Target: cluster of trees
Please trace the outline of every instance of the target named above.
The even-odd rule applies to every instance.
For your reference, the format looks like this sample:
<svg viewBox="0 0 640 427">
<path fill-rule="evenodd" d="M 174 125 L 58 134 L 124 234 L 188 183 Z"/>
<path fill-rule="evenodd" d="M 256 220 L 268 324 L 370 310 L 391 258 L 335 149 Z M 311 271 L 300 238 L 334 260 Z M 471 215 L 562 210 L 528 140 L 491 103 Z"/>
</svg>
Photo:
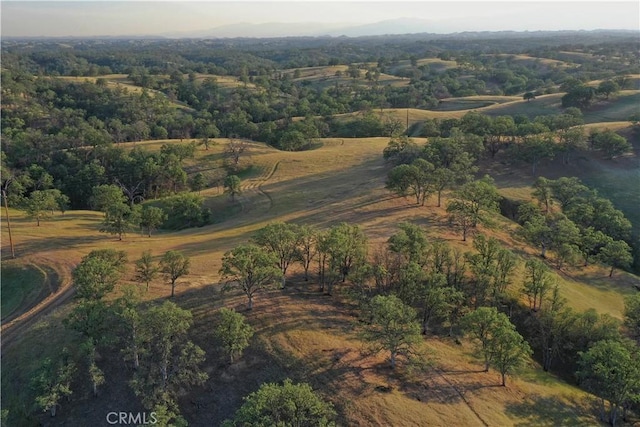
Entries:
<svg viewBox="0 0 640 427">
<path fill-rule="evenodd" d="M 250 243 L 240 245 L 224 255 L 220 272 L 228 287 L 240 288 L 246 295 L 251 309 L 254 294 L 260 290 L 274 287 L 278 282 L 284 287 L 288 269 L 295 262 L 301 263 L 307 280 L 312 261 L 317 261 L 317 277 L 322 289 L 331 294 L 334 284 L 349 282 L 348 293 L 362 303 L 364 319 L 369 320 L 363 336 L 375 349 L 389 351 L 391 364 L 394 368 L 398 356 L 411 354 L 421 339 L 421 334 L 431 333 L 434 322 L 447 323 L 452 332 L 466 311 L 486 305 L 500 306 L 506 299 L 506 289 L 516 264 L 515 255 L 501 247 L 495 239 L 486 239 L 481 235 L 473 242 L 478 254 L 463 254 L 452 250 L 443 242 L 430 242 L 421 228 L 411 224 L 401 224 L 401 231 L 390 238 L 387 247 L 374 253 L 372 257 L 367 256 L 367 240 L 359 227 L 341 224 L 323 232 L 287 223 L 273 223 L 257 231 Z M 501 336 L 503 340 L 495 340 L 496 360 L 501 360 L 501 372 L 505 375 L 513 369 L 528 351 L 521 338 L 516 340 L 512 324 Z M 515 351 L 511 344 L 522 348 L 522 352 Z M 504 348 L 504 353 L 499 353 L 497 347 Z"/>
<path fill-rule="evenodd" d="M 603 80 L 597 87 L 587 86 L 577 79 L 569 79 L 563 83 L 561 89 L 567 92 L 562 98 L 562 106 L 566 108 L 569 107 L 576 107 L 582 109 L 587 109 L 599 99 L 603 99 L 607 100 L 612 95 L 620 91 L 620 84 L 615 80 Z"/>
<path fill-rule="evenodd" d="M 184 168 L 184 160 L 194 156 L 195 144 L 165 144 L 159 152 L 151 152 L 139 147 L 128 150 L 110 145 L 102 147 L 61 151 L 50 151 L 44 150 L 36 156 L 26 155 L 17 155 L 7 146 L 6 156 L 3 150 L 3 167 L 6 171 L 3 182 L 7 187 L 7 193 L 14 204 L 34 190 L 58 189 L 69 198 L 71 207 L 78 209 L 91 207 L 88 201 L 95 186 L 106 184 L 116 184 L 127 197 L 129 204 L 137 203 L 148 198 L 156 198 L 188 189 L 188 176 Z"/>
<path fill-rule="evenodd" d="M 423 335 L 438 333 L 469 336 L 486 370 L 493 368 L 501 374 L 501 385 L 531 354 L 541 359 L 544 370 L 559 369 L 576 374 L 583 386 L 609 402 L 608 420 L 613 424 L 620 409 L 634 408 L 638 391 L 637 345 L 624 340 L 619 321 L 591 310 L 580 314 L 568 308 L 546 262 L 533 258 L 526 261 L 519 293 L 530 302 L 526 311 L 519 305 L 522 298 L 514 293 L 513 273 L 518 267 L 518 258 L 495 239 L 478 235 L 473 242 L 474 252 L 462 253 L 439 241 L 429 239 L 421 227 L 407 223 L 400 224 L 400 230 L 388 239 L 387 245 L 369 254 L 366 238 L 356 225 L 341 224 L 323 232 L 287 223 L 272 223 L 254 233 L 251 243 L 240 245 L 224 255 L 220 272 L 229 287 L 239 287 L 247 295 L 250 308 L 254 292 L 284 283 L 292 263 L 301 263 L 307 280 L 313 261 L 317 262 L 318 283 L 348 282 L 345 291 L 362 306 L 362 337 L 374 351 L 387 351 L 392 369 L 401 357 L 418 357 Z M 131 385 L 145 406 L 172 421 L 181 419 L 175 398 L 179 389 L 203 383 L 207 377 L 200 367 L 205 353 L 187 338 L 192 316 L 171 302 L 142 308 L 138 288 L 124 287 L 121 298 L 110 298 L 123 273 L 127 261 L 124 251 L 98 250 L 85 256 L 74 272 L 77 301 L 65 322 L 77 335 L 77 346 L 54 361 L 47 359 L 33 379 L 39 407 L 54 413 L 76 379 L 81 377 L 96 396 L 106 379 L 97 355 L 102 349 L 118 347 L 134 369 Z M 284 385 L 266 384 L 249 396 L 228 425 L 238 425 L 254 420 L 286 420 L 290 417 L 318 417 L 329 423 L 335 415 L 332 408 L 313 393 L 309 386 L 285 381 Z M 219 313 L 213 335 L 223 354 L 233 363 L 249 344 L 254 331 L 239 313 L 223 308 Z M 174 292 L 177 279 L 189 273 L 189 259 L 178 252 L 168 251 L 156 265 L 148 251 L 135 263 L 135 280 L 146 287 L 161 273 Z M 626 301 L 625 325 L 629 334 L 637 339 L 640 299 L 633 297 Z M 289 413 L 280 393 L 300 409 L 295 414 Z M 604 355 L 619 354 L 615 361 Z"/>
<path fill-rule="evenodd" d="M 131 73 L 145 68 L 152 75 L 170 75 L 176 68 L 188 72 L 258 77 L 275 68 L 290 68 L 348 64 L 356 62 L 379 62 L 381 66 L 392 68 L 400 61 L 410 62 L 413 68 L 419 66 L 415 58 L 436 57 L 446 60 L 461 57 L 470 68 L 495 68 L 510 69 L 519 75 L 531 77 L 534 71 L 545 74 L 545 78 L 552 78 L 560 73 L 580 75 L 588 75 L 604 71 L 621 72 L 632 69 L 633 61 L 638 55 L 633 34 L 612 32 L 603 37 L 601 33 L 551 32 L 532 36 L 478 33 L 448 37 L 432 34 L 386 36 L 387 43 L 380 43 L 378 39 L 365 37 L 345 39 L 336 44 L 333 39 L 283 38 L 267 40 L 244 39 L 196 40 L 65 40 L 71 46 L 81 43 L 83 49 L 68 49 L 55 41 L 39 40 L 3 40 L 2 52 L 8 66 L 20 65 L 33 74 L 88 76 L 116 73 Z M 518 58 L 508 52 L 529 54 L 534 57 L 571 61 L 581 65 L 578 70 L 556 67 L 550 70 L 540 61 L 533 63 L 519 63 Z M 577 46 L 583 54 L 579 56 L 566 54 Z"/>
<path fill-rule="evenodd" d="M 170 301 L 149 305 L 141 303 L 141 288 L 120 284 L 128 260 L 124 252 L 107 249 L 93 251 L 84 257 L 73 273 L 73 282 L 76 292 L 75 303 L 64 323 L 74 334 L 73 347 L 64 349 L 56 359 L 46 358 L 35 372 L 31 384 L 35 394 L 35 407 L 55 415 L 63 400 L 88 388 L 96 399 L 105 382 L 114 380 L 106 378 L 101 366 L 107 363 L 106 355 L 121 354 L 125 361 L 133 370 L 129 384 L 144 407 L 153 412 L 161 425 L 186 425 L 177 402 L 178 395 L 192 387 L 204 384 L 210 377 L 202 368 L 206 353 L 189 339 L 189 330 L 193 324 L 193 314 Z M 256 392 L 249 394 L 233 419 L 225 421 L 225 425 L 292 423 L 296 425 L 332 425 L 336 414 L 331 404 L 324 401 L 306 383 L 294 384 L 288 379 L 282 384 L 264 384 Z M 211 337 L 230 363 L 234 363 L 250 344 L 254 331 L 243 316 L 232 309 L 222 308 L 217 314 Z M 173 298 L 176 280 L 189 273 L 189 259 L 178 251 L 167 251 L 156 264 L 148 250 L 135 263 L 135 280 L 147 288 L 161 273 L 171 286 Z M 114 293 L 118 286 L 122 294 L 114 299 Z"/>
<path fill-rule="evenodd" d="M 423 205 L 428 197 L 433 194 L 437 194 L 440 207 L 442 191 L 455 188 L 472 181 L 473 173 L 477 171 L 475 164 L 481 149 L 481 143 L 478 137 L 454 129 L 449 138 L 434 137 L 421 148 L 409 138 L 402 136 L 392 138 L 383 153 L 384 158 L 399 165 L 389 171 L 386 186 L 399 195 L 415 195 L 417 204 Z"/>
<path fill-rule="evenodd" d="M 630 239 L 631 224 L 621 211 L 617 210 L 609 200 L 599 196 L 597 191 L 589 189 L 575 177 L 552 180 L 541 177 L 535 182 L 533 194 L 538 204 L 524 203 L 518 209 L 517 220 L 523 226 L 520 232 L 525 239 L 540 248 L 542 258 L 546 257 L 548 249 L 554 251 L 558 268 L 567 263 L 575 266 L 580 257 L 586 267 L 591 260 L 596 259 L 610 266 L 610 277 L 615 268 L 628 268 L 633 260 L 630 245 L 625 241 Z"/>
<path fill-rule="evenodd" d="M 304 270 L 304 279 L 309 281 L 309 271 L 313 264 L 317 262 L 318 280 L 321 286 L 321 290 L 331 294 L 334 285 L 345 280 L 352 270 L 366 255 L 366 238 L 359 226 L 343 223 L 325 231 L 320 231 L 310 227 L 287 223 L 277 222 L 272 223 L 257 231 L 249 243 L 242 244 L 224 254 L 221 268 L 219 272 L 225 284 L 224 290 L 239 289 L 248 297 L 248 309 L 252 309 L 254 295 L 263 290 L 271 288 L 278 284 L 283 288 L 286 284 L 287 272 L 292 264 L 300 263 Z"/>
<path fill-rule="evenodd" d="M 204 137 L 215 137 L 219 132 L 213 123 L 211 114 L 185 111 L 172 105 L 167 97 L 147 90 L 133 91 L 118 86 L 110 87 L 103 78 L 94 82 L 78 82 L 46 77 L 34 77 L 18 70 L 2 70 L 3 88 L 2 92 L 3 122 L 7 132 L 5 141 L 17 150 L 27 151 L 35 141 L 43 149 L 52 148 L 57 149 L 103 145 L 111 142 L 115 143 L 153 139 Z"/>
<path fill-rule="evenodd" d="M 129 285 L 120 285 L 120 297 L 114 298 L 115 289 L 119 286 L 128 260 L 124 251 L 106 250 L 94 250 L 84 257 L 73 273 L 73 284 L 76 291 L 75 302 L 64 323 L 74 334 L 73 347 L 63 351 L 57 360 L 45 359 L 32 380 L 36 406 L 54 416 L 64 397 L 72 395 L 71 385 L 85 383 L 87 387 L 78 386 L 79 393 L 88 388 L 95 398 L 107 379 L 102 368 L 107 354 L 120 354 L 133 369 L 130 385 L 145 408 L 155 412 L 163 424 L 184 423 L 177 404 L 178 393 L 187 388 L 203 384 L 209 376 L 200 367 L 205 359 L 205 352 L 189 339 L 189 330 L 194 322 L 191 313 L 170 301 L 145 307 L 141 302 L 141 288 Z M 222 352 L 232 363 L 249 345 L 253 331 L 241 314 L 226 308 L 220 311 L 212 336 Z M 135 280 L 147 287 L 160 273 L 171 286 L 173 298 L 176 280 L 189 273 L 189 259 L 178 251 L 167 251 L 156 265 L 150 252 L 145 252 L 135 264 Z"/>
<path fill-rule="evenodd" d="M 449 138 L 434 137 L 421 148 L 406 137 L 393 138 L 383 152 L 385 159 L 402 164 L 392 168 L 388 173 L 386 187 L 401 196 L 414 195 L 418 205 L 424 206 L 426 200 L 432 195 L 437 194 L 437 206 L 441 206 L 441 195 L 446 190 L 454 190 L 447 205 L 450 224 L 461 230 L 464 242 L 469 232 L 473 231 L 485 218 L 483 211 L 496 212 L 498 208 L 499 195 L 492 179 L 488 175 L 479 180 L 473 180 L 473 174 L 479 169 L 474 165 L 482 149 L 480 137 L 470 134 L 465 134 L 454 128 Z"/>
<path fill-rule="evenodd" d="M 105 218 L 101 231 L 119 235 L 120 240 L 128 230 L 138 227 L 150 236 L 152 231 L 158 228 L 179 229 L 206 225 L 210 222 L 211 212 L 203 206 L 203 197 L 186 191 L 199 191 L 212 185 L 223 186 L 232 199 L 242 191 L 240 178 L 221 169 L 215 175 L 198 173 L 189 178 L 182 165 L 183 160 L 194 156 L 195 144 L 164 144 L 159 153 L 152 153 L 138 147 L 128 152 L 118 147 L 99 149 L 86 153 L 86 163 L 82 167 L 77 156 L 67 152 L 66 157 L 69 163 L 52 163 L 50 158 L 46 163 L 47 169 L 34 163 L 22 170 L 8 165 L 6 154 L 2 152 L 2 194 L 11 206 L 22 209 L 40 225 L 40 221 L 49 217 L 57 210 L 63 213 L 71 208 L 88 208 L 105 212 Z M 225 155 L 229 162 L 229 169 L 237 169 L 238 160 L 246 147 L 236 149 L 232 139 Z"/>
<path fill-rule="evenodd" d="M 482 143 L 488 155 L 493 159 L 500 151 L 508 151 L 506 159 L 520 161 L 531 165 L 533 175 L 535 175 L 537 166 L 542 160 L 551 159 L 560 154 L 566 165 L 578 152 L 590 149 L 601 151 L 606 159 L 611 159 L 631 151 L 632 147 L 626 138 L 610 130 L 593 130 L 586 132 L 582 125 L 584 124 L 582 114 L 578 108 L 568 107 L 562 114 L 539 116 L 532 120 L 525 116 L 503 116 L 491 117 L 475 112 L 466 113 L 462 118 L 441 120 L 437 119 L 426 120 L 416 132 L 427 138 L 449 136 L 457 129 L 467 135 L 475 135 L 482 138 Z"/>
<path fill-rule="evenodd" d="M 492 366 L 501 374 L 503 386 L 508 374 L 513 373 L 532 352 L 529 345 L 506 314 L 499 311 L 507 307 L 517 306 L 519 297 L 509 294 L 508 289 L 518 264 L 516 255 L 500 245 L 497 240 L 479 235 L 473 243 L 475 252 L 462 253 L 439 241 L 430 241 L 423 230 L 416 225 L 405 223 L 400 225 L 400 231 L 389 238 L 386 247 L 380 249 L 356 267 L 350 281 L 349 293 L 362 305 L 363 337 L 375 351 L 388 351 L 391 368 L 395 367 L 399 356 L 410 357 L 420 356 L 419 348 L 423 335 L 448 331 L 449 335 L 466 334 L 475 341 L 477 352 L 484 362 L 486 371 Z M 548 269 L 532 260 L 527 263 L 527 269 L 538 273 L 533 277 L 528 276 L 522 284 L 521 293 L 538 301 L 539 288 L 550 285 Z"/>
<path fill-rule="evenodd" d="M 225 421 L 221 426 L 229 427 L 253 425 L 258 426 L 276 425 L 291 426 L 308 426 L 331 427 L 336 425 L 334 421 L 336 414 L 332 404 L 321 399 L 319 395 L 313 391 L 310 385 L 305 383 L 294 384 L 290 379 L 285 379 L 282 385 L 271 383 L 263 383 L 258 390 L 245 397 L 245 402 L 238 410 L 233 419 Z"/>
<path fill-rule="evenodd" d="M 490 176 L 474 181 L 473 174 L 478 170 L 474 163 L 482 152 L 481 134 L 488 131 L 482 138 L 489 154 L 498 152 L 497 142 L 500 138 L 489 131 L 498 122 L 514 124 L 513 118 L 491 118 L 470 112 L 458 122 L 459 128 L 453 127 L 448 138 L 433 136 L 421 147 L 405 136 L 393 137 L 383 152 L 384 159 L 398 165 L 388 171 L 386 187 L 400 196 L 414 196 L 418 205 L 423 205 L 431 195 L 437 194 L 440 207 L 442 191 L 451 190 L 447 208 L 450 224 L 461 230 L 463 239 L 488 217 L 483 212 L 497 212 L 500 205 L 506 215 L 503 201 Z M 547 249 L 555 250 L 558 268 L 567 263 L 575 265 L 577 257 L 582 256 L 586 266 L 590 259 L 595 257 L 612 267 L 629 267 L 632 261 L 630 241 L 631 224 L 611 202 L 585 186 L 576 178 L 561 178 L 555 181 L 541 177 L 535 182 L 533 196 L 538 200 L 538 207 L 529 203 L 520 205 L 510 216 L 523 226 L 521 233 L 527 240 L 541 248 L 541 255 L 545 258 Z M 555 132 L 525 135 L 509 149 L 515 156 L 532 164 L 534 173 L 539 161 L 560 151 L 567 163 L 575 151 L 586 148 L 589 140 L 592 147 L 602 150 L 608 158 L 624 153 L 630 149 L 629 141 L 612 131 L 592 131 L 588 139 L 582 127 L 576 125 L 582 122 L 579 113 L 569 111 L 561 115 L 540 117 L 534 122 L 523 123 L 522 127 L 547 132 L 552 127 Z M 560 207 L 559 212 L 553 207 L 557 203 Z M 509 135 L 518 127 L 512 127 Z"/>
<path fill-rule="evenodd" d="M 615 426 L 620 418 L 626 419 L 629 410 L 637 411 L 640 400 L 640 353 L 637 340 L 638 334 L 640 298 L 637 294 L 626 298 L 623 329 L 618 320 L 606 315 L 598 315 L 593 309 L 579 314 L 567 306 L 567 300 L 560 296 L 557 286 L 545 297 L 544 302 L 538 311 L 525 317 L 523 327 L 539 358 L 545 371 L 552 370 L 561 375 L 573 374 L 580 386 L 598 397 L 598 414 L 601 421 Z"/>
</svg>

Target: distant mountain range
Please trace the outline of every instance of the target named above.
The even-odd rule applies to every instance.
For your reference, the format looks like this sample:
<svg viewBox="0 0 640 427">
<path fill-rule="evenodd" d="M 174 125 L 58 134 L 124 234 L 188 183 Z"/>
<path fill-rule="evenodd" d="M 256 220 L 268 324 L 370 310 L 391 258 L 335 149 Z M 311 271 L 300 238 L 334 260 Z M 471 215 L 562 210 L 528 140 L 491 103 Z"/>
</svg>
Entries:
<svg viewBox="0 0 640 427">
<path fill-rule="evenodd" d="M 25 39 L 40 39 L 135 40 L 178 39 L 272 38 L 295 37 L 356 37 L 418 34 L 422 37 L 439 38 L 473 38 L 490 36 L 499 37 L 522 37 L 543 36 L 552 34 L 593 33 L 638 34 L 638 30 L 564 30 L 516 31 L 512 30 L 486 31 L 472 29 L 478 25 L 472 21 L 458 20 L 454 22 L 429 20 L 413 18 L 399 18 L 364 24 L 307 22 L 303 23 L 281 23 L 277 22 L 256 24 L 248 23 L 237 23 L 220 26 L 204 30 L 166 32 L 161 34 L 102 36 L 82 36 L 48 37 L 37 36 L 33 37 L 19 37 L 3 36 L 4 40 Z"/>
<path fill-rule="evenodd" d="M 306 36 L 310 37 L 325 36 L 338 37 L 342 36 L 353 37 L 394 34 L 435 33 L 447 33 L 445 26 L 438 23 L 420 19 L 410 18 L 400 18 L 367 24 L 332 23 L 330 24 L 313 22 L 301 23 L 264 23 L 260 24 L 238 23 L 216 27 L 206 30 L 183 32 L 175 32 L 162 34 L 163 37 L 172 38 L 224 38 L 247 37 L 293 37 Z"/>
</svg>

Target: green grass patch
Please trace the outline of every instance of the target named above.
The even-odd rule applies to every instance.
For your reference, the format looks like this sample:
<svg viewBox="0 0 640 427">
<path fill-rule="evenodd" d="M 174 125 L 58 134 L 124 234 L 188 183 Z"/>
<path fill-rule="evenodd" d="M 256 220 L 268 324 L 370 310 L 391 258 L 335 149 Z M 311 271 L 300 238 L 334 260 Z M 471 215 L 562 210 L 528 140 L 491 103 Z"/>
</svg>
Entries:
<svg viewBox="0 0 640 427">
<path fill-rule="evenodd" d="M 216 197 L 205 199 L 204 206 L 211 210 L 211 215 L 210 222 L 214 224 L 220 223 L 237 216 L 242 212 L 242 205 L 237 201 L 231 201 L 229 196 L 225 194 L 226 195 L 220 195 Z"/>
<path fill-rule="evenodd" d="M 449 111 L 466 110 L 485 107 L 496 104 L 491 101 L 469 100 L 465 100 L 461 99 L 459 100 L 441 101 L 436 108 L 432 109 L 435 111 Z"/>
<path fill-rule="evenodd" d="M 594 106 L 583 113 L 586 124 L 587 123 L 621 121 L 627 120 L 633 113 L 640 113 L 640 92 L 625 91 L 610 100 Z"/>
<path fill-rule="evenodd" d="M 238 176 L 242 181 L 247 180 L 258 176 L 263 172 L 259 166 L 252 164 L 236 172 L 229 171 L 229 174 Z"/>
<path fill-rule="evenodd" d="M 24 309 L 35 302 L 43 287 L 46 279 L 46 273 L 38 267 L 32 264 L 26 264 L 14 263 L 8 261 L 2 262 L 1 273 L 1 315 L 3 320 L 20 309 Z"/>
<path fill-rule="evenodd" d="M 640 164 L 635 168 L 619 168 L 614 159 L 610 164 L 600 163 L 598 167 L 581 177 L 582 181 L 591 188 L 597 189 L 600 194 L 612 201 L 616 208 L 621 210 L 632 223 L 634 234 L 640 235 L 640 199 Z"/>
</svg>

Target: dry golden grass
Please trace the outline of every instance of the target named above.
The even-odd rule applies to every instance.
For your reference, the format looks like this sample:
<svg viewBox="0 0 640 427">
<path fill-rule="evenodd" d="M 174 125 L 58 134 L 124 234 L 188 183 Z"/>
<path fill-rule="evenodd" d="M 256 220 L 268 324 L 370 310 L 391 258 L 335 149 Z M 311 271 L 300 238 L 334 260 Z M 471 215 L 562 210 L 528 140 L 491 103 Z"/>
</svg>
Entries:
<svg viewBox="0 0 640 427">
<path fill-rule="evenodd" d="M 300 75 L 292 80 L 298 82 L 305 81 L 310 83 L 319 88 L 326 88 L 337 84 L 342 85 L 350 85 L 354 83 L 365 85 L 372 85 L 373 83 L 365 79 L 366 69 L 361 69 L 359 78 L 353 79 L 347 75 L 348 66 L 344 65 L 337 65 L 333 66 L 326 66 L 308 67 L 286 70 L 285 73 L 292 77 L 297 71 Z M 380 73 L 378 80 L 378 84 L 389 85 L 396 87 L 406 86 L 411 82 L 407 79 L 390 74 Z M 376 63 L 363 64 L 367 67 L 376 67 Z M 339 72 L 340 76 L 335 75 Z"/>
<path fill-rule="evenodd" d="M 527 66 L 534 66 L 537 64 L 561 68 L 566 68 L 575 67 L 578 65 L 562 61 L 553 59 L 536 57 L 522 54 L 497 54 L 493 56 L 504 58 L 512 58 L 516 61 Z"/>
<path fill-rule="evenodd" d="M 396 372 L 388 370 L 384 354 L 370 355 L 357 336 L 355 309 L 338 296 L 321 296 L 315 285 L 293 280 L 287 290 L 266 292 L 256 295 L 254 311 L 247 314 L 259 337 L 240 364 L 229 367 L 219 365 L 213 355 L 206 365 L 212 375 L 211 386 L 197 393 L 213 407 L 227 392 L 234 397 L 229 405 L 239 405 L 241 396 L 254 389 L 258 380 L 280 380 L 288 376 L 309 382 L 338 406 L 343 425 L 589 425 L 595 422 L 585 403 L 586 394 L 542 372 L 533 363 L 524 373 L 509 380 L 507 388 L 499 387 L 499 374 L 478 372 L 481 364 L 471 356 L 468 345 L 459 346 L 446 339 L 427 338 L 423 350 L 434 367 L 409 373 L 405 365 Z M 127 251 L 130 261 L 137 259 L 144 250 L 151 249 L 157 260 L 166 250 L 182 250 L 192 261 L 191 273 L 178 281 L 176 302 L 194 312 L 194 339 L 210 354 L 215 354 L 215 345 L 208 339 L 215 310 L 223 305 L 243 309 L 246 301 L 240 294 L 220 295 L 217 290 L 218 272 L 224 252 L 245 241 L 258 229 L 273 221 L 289 221 L 325 228 L 343 221 L 360 224 L 373 246 L 383 244 L 402 221 L 412 221 L 423 226 L 431 238 L 441 238 L 460 250 L 472 250 L 472 239 L 462 243 L 460 235 L 447 227 L 445 209 L 435 207 L 435 198 L 430 199 L 425 207 L 418 207 L 409 199 L 395 197 L 383 188 L 387 168 L 381 155 L 388 138 L 335 139 L 324 139 L 319 149 L 303 152 L 281 152 L 260 143 L 252 143 L 240 163 L 253 165 L 256 172 L 243 182 L 244 191 L 237 214 L 222 223 L 201 228 L 155 234 L 150 238 L 131 233 L 121 241 L 97 231 L 103 214 L 78 210 L 59 215 L 37 227 L 19 211 L 11 210 L 14 241 L 19 257 L 64 264 L 67 276 L 73 266 L 92 249 L 109 248 Z M 559 273 L 562 293 L 576 309 L 594 308 L 620 318 L 623 296 L 631 279 L 622 273 L 609 280 L 603 267 L 592 267 Z M 514 250 L 521 259 L 535 255 L 536 250 L 513 238 L 510 232 L 517 225 L 505 219 L 496 219 L 493 227 L 480 229 Z M 533 179 L 509 173 L 496 177 L 502 192 L 526 198 Z M 209 151 L 199 146 L 196 159 L 204 164 L 217 165 L 227 140 L 220 139 Z M 158 278 L 143 297 L 148 300 L 166 299 L 171 287 Z M 211 188 L 202 192 L 209 202 L 226 210 L 231 202 Z M 203 421 L 208 412 L 195 410 L 187 401 L 183 406 L 188 417 Z M 518 293 L 522 277 L 521 267 L 514 276 L 511 292 Z M 60 333 L 59 316 L 48 318 L 52 333 Z M 168 141 L 150 141 L 136 144 L 155 150 Z M 2 230 L 2 254 L 6 254 L 8 240 L 4 226 Z M 215 409 L 217 422 L 230 414 Z M 133 273 L 131 263 L 124 279 L 131 282 Z"/>
<path fill-rule="evenodd" d="M 640 74 L 629 74 L 624 76 L 628 78 L 629 82 L 630 81 L 629 85 L 637 86 L 639 84 L 640 80 Z M 588 86 L 596 86 L 605 80 L 594 80 L 587 83 L 585 84 Z"/>
<path fill-rule="evenodd" d="M 334 66 L 327 66 L 307 67 L 285 70 L 284 74 L 289 74 L 291 77 L 297 71 L 299 72 L 300 76 L 294 80 L 303 80 L 311 78 L 331 77 L 335 76 L 336 72 L 340 72 L 345 73 L 348 69 L 348 65 L 336 65 Z"/>
<path fill-rule="evenodd" d="M 132 81 L 128 80 L 127 75 L 123 74 L 114 74 L 110 75 L 106 75 L 94 77 L 74 77 L 66 76 L 54 77 L 57 79 L 73 82 L 82 83 L 87 82 L 95 84 L 98 78 L 102 78 L 106 80 L 107 86 L 112 89 L 118 88 L 125 89 L 131 93 L 141 93 L 144 88 L 134 85 Z M 147 90 L 150 94 L 154 95 L 158 92 L 151 90 Z"/>
<path fill-rule="evenodd" d="M 196 81 L 203 81 L 206 79 L 214 79 L 218 86 L 224 89 L 232 89 L 240 87 L 245 87 L 251 89 L 257 89 L 257 86 L 253 83 L 249 82 L 245 83 L 240 80 L 239 77 L 233 76 L 224 76 L 220 75 L 208 74 L 196 73 Z"/>
<path fill-rule="evenodd" d="M 388 142 L 388 138 L 324 139 L 322 148 L 305 152 L 282 152 L 259 143 L 251 143 L 242 164 L 252 163 L 256 173 L 243 181 L 244 192 L 240 200 L 241 208 L 237 214 L 222 223 L 178 232 L 160 232 L 149 238 L 131 232 L 120 242 L 114 237 L 97 232 L 103 214 L 86 211 L 71 211 L 62 216 L 58 213 L 38 227 L 18 211 L 12 211 L 13 234 L 18 255 L 39 256 L 74 263 L 92 249 L 106 247 L 128 251 L 130 260 L 136 259 L 145 249 L 152 249 L 156 257 L 171 249 L 183 250 L 192 259 L 193 271 L 178 287 L 178 291 L 216 282 L 222 254 L 240 242 L 247 240 L 253 232 L 272 221 L 280 220 L 326 227 L 345 221 L 360 224 L 373 242 L 382 242 L 396 231 L 397 224 L 402 220 L 417 221 L 425 226 L 430 235 L 458 244 L 460 237 L 447 227 L 444 208 L 435 208 L 435 198 L 429 200 L 425 208 L 416 207 L 411 199 L 395 197 L 383 188 L 386 167 L 380 154 Z M 591 306 L 620 317 L 622 296 L 600 283 L 606 270 L 598 269 L 581 276 L 582 281 L 575 281 L 566 289 L 576 289 L 575 295 L 589 295 L 579 307 Z M 527 200 L 534 178 L 506 171 L 495 177 L 503 195 Z M 197 158 L 204 162 L 211 158 L 219 159 L 227 140 L 221 139 L 207 151 L 200 147 L 197 151 Z M 221 209 L 228 209 L 231 204 L 217 189 L 211 188 L 200 193 Z M 169 288 L 158 281 L 153 287 L 150 298 L 167 294 Z M 498 229 L 482 231 L 506 242 L 512 241 L 508 234 Z M 167 141 L 150 141 L 136 144 L 149 149 L 157 149 Z M 4 227 L 2 231 L 3 254 L 7 254 L 8 236 Z M 467 242 L 461 246 L 470 251 L 471 243 Z M 595 286 L 591 286 L 588 278 L 592 276 Z M 423 143 L 425 139 L 416 138 L 416 143 Z M 506 223 L 502 228 L 515 227 Z"/>
<path fill-rule="evenodd" d="M 607 122 L 589 123 L 584 125 L 584 127 L 587 132 L 592 129 L 596 129 L 600 130 L 609 129 L 615 131 L 617 131 L 628 128 L 631 122 L 625 121 L 620 121 L 618 122 Z"/>
<path fill-rule="evenodd" d="M 591 424 L 594 419 L 588 413 L 586 394 L 578 389 L 559 382 L 552 376 L 540 372 L 538 366 L 530 365 L 518 377 L 509 377 L 507 387 L 500 387 L 500 375 L 496 372 L 482 373 L 481 363 L 472 356 L 470 344 L 456 345 L 451 339 L 430 337 L 425 340 L 416 364 L 407 364 L 404 358 L 395 372 L 389 369 L 386 353 L 372 354 L 358 338 L 359 324 L 353 307 L 337 296 L 329 297 L 318 292 L 316 287 L 302 282 L 290 283 L 287 290 L 261 294 L 253 312 L 246 313 L 260 339 L 260 346 L 270 359 L 260 362 L 251 350 L 245 356 L 246 363 L 237 368 L 225 370 L 221 375 L 227 381 L 241 381 L 244 376 L 266 364 L 283 369 L 279 377 L 288 376 L 308 382 L 336 406 L 341 417 L 341 424 L 354 426 L 387 425 L 445 426 L 452 425 L 558 425 L 561 418 L 570 415 L 576 423 Z M 243 310 L 245 299 L 235 294 L 224 298 L 221 304 Z M 211 305 L 193 297 L 189 308 L 205 316 L 206 311 L 198 308 Z M 556 402 L 552 412 L 542 409 L 549 402 Z"/>
</svg>

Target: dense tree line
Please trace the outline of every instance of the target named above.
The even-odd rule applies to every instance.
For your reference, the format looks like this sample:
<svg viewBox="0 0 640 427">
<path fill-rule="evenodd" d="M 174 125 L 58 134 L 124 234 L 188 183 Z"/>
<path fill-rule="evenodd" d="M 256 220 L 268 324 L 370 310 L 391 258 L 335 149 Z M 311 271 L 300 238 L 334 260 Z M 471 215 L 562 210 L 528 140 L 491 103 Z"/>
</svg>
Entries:
<svg viewBox="0 0 640 427">
<path fill-rule="evenodd" d="M 547 257 L 547 250 L 555 251 L 556 265 L 561 268 L 564 264 L 576 265 L 580 263 L 585 266 L 596 258 L 611 267 L 610 277 L 615 268 L 629 268 L 633 260 L 631 250 L 631 224 L 621 211 L 617 210 L 610 201 L 599 196 L 597 191 L 589 189 L 576 178 L 561 178 L 557 180 L 549 180 L 541 176 L 535 183 L 533 195 L 537 201 L 537 205 L 530 203 L 523 204 L 518 208 L 517 221 L 522 224 L 521 235 L 528 241 L 540 248 L 542 258 Z"/>
</svg>

